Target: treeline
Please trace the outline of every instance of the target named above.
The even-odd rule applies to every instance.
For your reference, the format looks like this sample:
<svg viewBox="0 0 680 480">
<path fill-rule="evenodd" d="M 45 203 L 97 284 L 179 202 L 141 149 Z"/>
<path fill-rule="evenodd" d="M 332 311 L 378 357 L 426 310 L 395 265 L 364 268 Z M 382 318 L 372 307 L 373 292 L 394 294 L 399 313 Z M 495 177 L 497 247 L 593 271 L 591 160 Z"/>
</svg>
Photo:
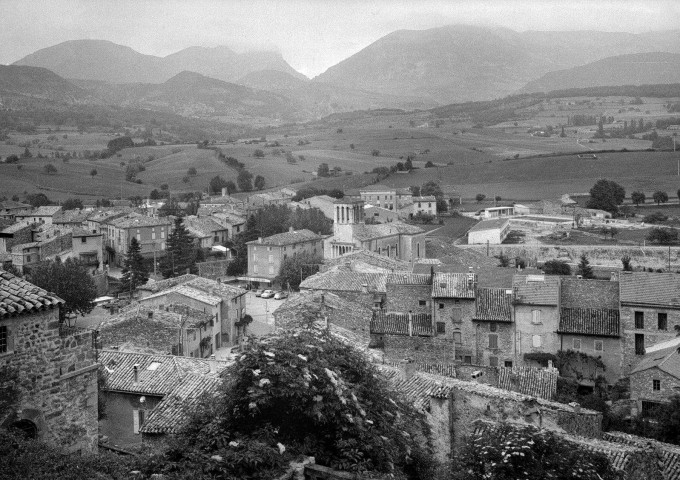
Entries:
<svg viewBox="0 0 680 480">
<path fill-rule="evenodd" d="M 214 147 L 210 147 L 206 144 L 198 148 L 204 148 L 214 150 L 217 157 L 220 161 L 237 172 L 236 183 L 225 179 L 218 175 L 211 179 L 208 186 L 208 194 L 213 193 L 217 194 L 221 193 L 222 189 L 226 188 L 228 194 L 234 193 L 238 190 L 244 192 L 249 192 L 254 189 L 259 190 L 263 190 L 266 185 L 266 181 L 264 177 L 260 175 L 254 176 L 251 172 L 247 170 L 244 163 L 239 161 L 235 158 L 226 156 L 220 148 Z"/>
</svg>

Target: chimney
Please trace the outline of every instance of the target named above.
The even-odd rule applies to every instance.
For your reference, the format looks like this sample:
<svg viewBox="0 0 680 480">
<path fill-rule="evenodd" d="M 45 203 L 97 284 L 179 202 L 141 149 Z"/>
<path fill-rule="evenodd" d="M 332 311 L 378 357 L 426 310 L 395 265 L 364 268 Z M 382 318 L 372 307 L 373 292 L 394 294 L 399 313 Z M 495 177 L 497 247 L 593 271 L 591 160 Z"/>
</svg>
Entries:
<svg viewBox="0 0 680 480">
<path fill-rule="evenodd" d="M 289 233 L 293 233 L 294 231 L 294 230 L 293 226 L 290 226 L 289 229 Z"/>
<path fill-rule="evenodd" d="M 617 281 L 618 281 L 618 276 L 617 272 L 611 272 L 610 281 L 614 282 Z"/>
<path fill-rule="evenodd" d="M 258 243 L 262 243 L 263 242 L 263 238 L 262 237 L 258 237 Z"/>
<path fill-rule="evenodd" d="M 135 385 L 137 382 L 138 384 L 138 376 L 139 364 L 134 364 L 133 367 L 133 375 Z"/>
<path fill-rule="evenodd" d="M 400 361 L 400 363 L 402 378 L 406 380 L 410 379 L 414 374 L 416 369 L 416 365 L 411 358 L 405 358 Z"/>
<path fill-rule="evenodd" d="M 217 371 L 217 363 L 215 354 L 211 354 L 208 362 L 210 369 L 210 373 L 216 373 Z"/>
<path fill-rule="evenodd" d="M 362 283 L 361 289 L 362 293 L 366 294 L 369 293 L 368 286 L 368 284 L 364 283 L 363 285 Z"/>
</svg>

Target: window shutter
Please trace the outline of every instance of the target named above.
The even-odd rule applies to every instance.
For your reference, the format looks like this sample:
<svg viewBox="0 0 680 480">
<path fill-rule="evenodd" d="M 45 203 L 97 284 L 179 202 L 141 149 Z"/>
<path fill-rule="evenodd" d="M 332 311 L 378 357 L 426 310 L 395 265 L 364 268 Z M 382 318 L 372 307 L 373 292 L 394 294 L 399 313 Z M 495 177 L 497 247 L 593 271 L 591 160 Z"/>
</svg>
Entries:
<svg viewBox="0 0 680 480">
<path fill-rule="evenodd" d="M 14 350 L 14 333 L 8 326 L 7 328 L 7 352 L 13 352 Z"/>
<path fill-rule="evenodd" d="M 139 420 L 139 410 L 137 409 L 133 409 L 133 433 L 135 434 L 139 434 L 140 423 Z"/>
</svg>

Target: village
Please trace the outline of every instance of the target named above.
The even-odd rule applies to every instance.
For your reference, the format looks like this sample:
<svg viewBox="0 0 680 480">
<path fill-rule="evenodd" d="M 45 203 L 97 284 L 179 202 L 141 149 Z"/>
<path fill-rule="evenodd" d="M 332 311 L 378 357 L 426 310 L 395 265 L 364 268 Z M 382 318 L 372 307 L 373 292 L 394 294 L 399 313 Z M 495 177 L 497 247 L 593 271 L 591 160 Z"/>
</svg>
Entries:
<svg viewBox="0 0 680 480">
<path fill-rule="evenodd" d="M 603 454 L 626 479 L 643 470 L 647 478 L 676 479 L 680 446 L 621 431 L 640 421 L 652 422 L 680 390 L 680 274 L 658 265 L 671 265 L 671 247 L 622 247 L 620 256 L 585 245 L 552 248 L 528 240 L 520 245 L 504 242 L 516 229 L 565 236 L 580 222 L 604 228 L 637 228 L 603 210 L 582 208 L 566 194 L 536 204 L 466 208 L 454 189 L 421 196 L 409 190 L 373 185 L 337 195 L 301 196 L 293 187 L 240 195 L 202 196 L 193 215 L 163 212 L 164 202 L 148 199 L 137 205 L 120 200 L 107 207 L 88 205 L 68 211 L 59 206 L 32 206 L 13 201 L 0 202 L 0 367 L 21 377 L 17 397 L 3 410 L 0 424 L 74 453 L 113 452 L 125 456 L 162 448 L 182 433 L 202 399 L 214 397 L 253 341 L 305 328 L 320 329 L 364 358 L 388 384 L 425 417 L 435 458 L 444 463 L 456 458 L 473 436 L 509 425 L 519 428 L 531 426 L 551 432 L 569 444 Z M 62 281 L 91 284 L 84 308 L 37 284 L 59 285 L 59 278 L 44 279 L 47 265 L 78 266 L 81 278 Z M 431 235 L 446 217 L 438 207 L 443 202 L 447 212 L 475 220 L 464 236 L 443 248 Z M 319 218 L 326 231 L 281 224 L 273 235 L 261 224 L 269 213 L 280 216 L 283 208 L 304 223 Z M 308 463 L 305 478 L 344 478 Z M 551 261 L 573 266 L 573 274 L 548 268 Z M 630 251 L 635 269 L 619 260 Z M 59 288 L 76 292 L 74 283 Z"/>
</svg>

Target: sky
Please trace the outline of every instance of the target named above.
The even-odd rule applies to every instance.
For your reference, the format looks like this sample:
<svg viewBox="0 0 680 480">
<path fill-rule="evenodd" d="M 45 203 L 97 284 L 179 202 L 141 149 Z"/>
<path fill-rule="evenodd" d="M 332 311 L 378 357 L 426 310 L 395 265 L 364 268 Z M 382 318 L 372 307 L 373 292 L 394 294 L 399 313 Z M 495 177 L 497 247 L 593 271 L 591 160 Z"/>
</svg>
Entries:
<svg viewBox="0 0 680 480">
<path fill-rule="evenodd" d="M 454 24 L 470 24 L 507 27 L 517 31 L 532 30 L 589 30 L 639 32 L 680 28 L 680 0 L 333 0 L 29 0 L 0 0 L 0 64 L 9 64 L 37 50 L 69 40 L 82 39 L 102 39 L 128 46 L 144 54 L 164 56 L 190 46 L 206 46 L 228 45 L 238 51 L 258 49 L 277 50 L 292 67 L 311 78 L 362 49 L 386 34 L 402 29 L 418 30 Z"/>
</svg>

